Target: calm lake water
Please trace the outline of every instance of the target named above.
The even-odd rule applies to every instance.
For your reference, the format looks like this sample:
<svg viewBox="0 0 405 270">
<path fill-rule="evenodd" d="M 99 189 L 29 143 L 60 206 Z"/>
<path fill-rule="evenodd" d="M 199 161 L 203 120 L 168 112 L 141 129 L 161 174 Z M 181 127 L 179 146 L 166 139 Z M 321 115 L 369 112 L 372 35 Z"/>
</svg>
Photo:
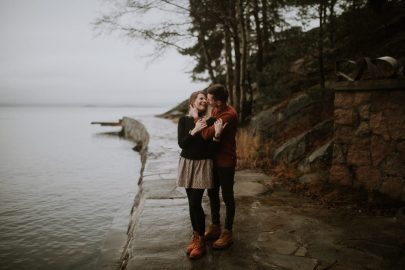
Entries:
<svg viewBox="0 0 405 270">
<path fill-rule="evenodd" d="M 109 229 L 114 220 L 114 214 L 128 207 L 128 216 L 137 188 L 140 164 L 139 155 L 131 150 L 133 143 L 114 136 L 108 136 L 104 132 L 119 131 L 120 127 L 105 127 L 90 125 L 90 121 L 115 121 L 124 116 L 133 116 L 138 119 L 165 111 L 161 108 L 129 108 L 117 107 L 113 108 L 87 107 L 0 107 L 0 269 L 95 269 L 98 257 Z M 122 225 L 125 230 L 128 223 Z"/>
</svg>

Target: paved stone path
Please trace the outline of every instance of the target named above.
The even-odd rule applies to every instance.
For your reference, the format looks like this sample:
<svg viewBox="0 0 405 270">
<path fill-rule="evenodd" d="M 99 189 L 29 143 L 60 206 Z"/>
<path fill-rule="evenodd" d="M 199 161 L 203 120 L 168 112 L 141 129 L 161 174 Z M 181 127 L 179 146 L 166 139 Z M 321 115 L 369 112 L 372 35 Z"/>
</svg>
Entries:
<svg viewBox="0 0 405 270">
<path fill-rule="evenodd" d="M 214 251 L 208 246 L 207 256 L 195 261 L 188 260 L 184 250 L 191 236 L 191 226 L 189 221 L 187 200 L 184 190 L 175 186 L 175 182 L 179 151 L 176 140 L 176 126 L 169 121 L 155 118 L 144 122 L 151 136 L 150 151 L 142 187 L 143 195 L 133 216 L 133 222 L 130 230 L 131 240 L 127 248 L 127 256 L 125 268 L 129 270 L 140 269 L 280 269 L 346 269 L 405 269 L 405 221 L 403 217 L 374 217 L 351 212 L 329 210 L 309 199 L 292 194 L 278 187 L 274 188 L 270 177 L 260 173 L 249 171 L 237 171 L 235 188 L 237 209 L 234 230 L 234 245 L 224 251 Z M 208 225 L 210 218 L 207 197 L 203 197 Z"/>
</svg>

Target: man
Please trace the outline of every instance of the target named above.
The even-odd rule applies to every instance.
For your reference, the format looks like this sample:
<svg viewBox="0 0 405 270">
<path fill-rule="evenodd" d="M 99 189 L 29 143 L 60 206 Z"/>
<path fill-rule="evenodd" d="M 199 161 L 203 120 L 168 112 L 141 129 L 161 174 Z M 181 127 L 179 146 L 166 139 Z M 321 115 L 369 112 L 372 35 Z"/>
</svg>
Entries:
<svg viewBox="0 0 405 270">
<path fill-rule="evenodd" d="M 215 131 L 213 126 L 207 128 L 201 131 L 201 136 L 205 139 L 209 139 L 220 140 L 220 145 L 214 157 L 214 187 L 208 190 L 210 202 L 212 223 L 209 227 L 205 234 L 206 240 L 216 240 L 213 244 L 213 249 L 222 249 L 228 247 L 233 243 L 232 236 L 232 229 L 235 212 L 235 206 L 233 186 L 236 163 L 236 143 L 235 139 L 238 125 L 237 113 L 234 108 L 227 104 L 229 94 L 225 87 L 220 84 L 215 84 L 208 87 L 208 102 L 212 109 L 211 116 L 217 119 L 221 119 L 225 127 L 220 138 L 215 138 Z M 222 192 L 222 197 L 226 207 L 226 214 L 224 230 L 221 233 L 220 220 L 220 206 L 219 191 L 220 187 Z"/>
</svg>

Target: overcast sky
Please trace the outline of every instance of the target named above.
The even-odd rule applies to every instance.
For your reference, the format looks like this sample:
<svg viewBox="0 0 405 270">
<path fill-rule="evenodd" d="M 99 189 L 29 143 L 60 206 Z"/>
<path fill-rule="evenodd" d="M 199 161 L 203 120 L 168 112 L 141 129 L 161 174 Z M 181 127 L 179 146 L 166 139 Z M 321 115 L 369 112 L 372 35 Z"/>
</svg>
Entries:
<svg viewBox="0 0 405 270">
<path fill-rule="evenodd" d="M 191 91 L 203 88 L 204 84 L 192 83 L 187 71 L 191 70 L 194 64 L 191 58 L 178 55 L 174 50 L 163 57 L 148 65 L 151 60 L 144 56 L 152 52 L 152 45 L 130 42 L 115 35 L 107 35 L 96 37 L 91 24 L 101 13 L 103 2 L 99 0 L 0 0 L 0 104 L 65 104 L 126 105 L 174 105 L 188 97 Z"/>
</svg>

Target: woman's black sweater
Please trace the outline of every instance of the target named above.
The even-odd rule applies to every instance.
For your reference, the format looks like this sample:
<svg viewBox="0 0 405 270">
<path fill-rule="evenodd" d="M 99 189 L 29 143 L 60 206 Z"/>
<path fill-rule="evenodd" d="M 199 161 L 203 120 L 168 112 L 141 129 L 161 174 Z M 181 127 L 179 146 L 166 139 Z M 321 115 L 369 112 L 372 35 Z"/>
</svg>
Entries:
<svg viewBox="0 0 405 270">
<path fill-rule="evenodd" d="M 189 132 L 194 128 L 195 125 L 193 117 L 185 116 L 180 119 L 178 125 L 178 144 L 182 150 L 180 155 L 185 158 L 193 160 L 212 159 L 214 156 L 215 149 L 218 144 L 212 140 L 204 140 L 199 133 L 195 133 L 193 137 Z"/>
</svg>

